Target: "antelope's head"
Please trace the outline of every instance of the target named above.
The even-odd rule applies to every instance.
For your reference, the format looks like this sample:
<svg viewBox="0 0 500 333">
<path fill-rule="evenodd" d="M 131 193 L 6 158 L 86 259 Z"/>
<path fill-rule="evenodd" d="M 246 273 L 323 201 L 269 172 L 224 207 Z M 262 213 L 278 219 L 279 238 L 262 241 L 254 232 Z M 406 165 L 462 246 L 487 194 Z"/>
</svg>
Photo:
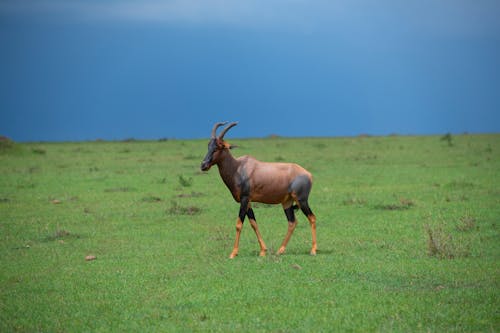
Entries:
<svg viewBox="0 0 500 333">
<path fill-rule="evenodd" d="M 224 150 L 231 149 L 233 146 L 223 140 L 224 135 L 226 134 L 229 129 L 237 125 L 237 122 L 230 123 L 227 127 L 226 126 L 217 138 L 216 133 L 218 128 L 227 124 L 227 122 L 221 122 L 215 124 L 212 130 L 211 138 L 208 144 L 208 151 L 204 159 L 201 164 L 201 171 L 207 171 L 215 164 L 217 164 L 221 157 Z"/>
</svg>

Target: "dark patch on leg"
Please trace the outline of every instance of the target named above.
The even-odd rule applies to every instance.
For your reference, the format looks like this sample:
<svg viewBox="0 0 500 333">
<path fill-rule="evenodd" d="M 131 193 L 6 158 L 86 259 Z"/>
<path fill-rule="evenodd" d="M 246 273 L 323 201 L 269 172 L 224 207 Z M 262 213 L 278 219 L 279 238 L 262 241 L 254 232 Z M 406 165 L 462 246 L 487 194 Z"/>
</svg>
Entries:
<svg viewBox="0 0 500 333">
<path fill-rule="evenodd" d="M 239 216 L 239 217 L 242 223 L 243 221 L 244 223 L 245 215 L 246 217 L 246 212 L 244 208 L 242 207 L 240 207 Z"/>
<path fill-rule="evenodd" d="M 294 207 L 293 206 L 284 210 L 285 213 L 288 221 L 291 223 L 294 223 L 295 221 Z"/>
<path fill-rule="evenodd" d="M 308 217 L 312 215 L 314 215 L 313 214 L 308 204 L 307 200 L 305 201 L 299 201 L 299 205 L 303 213 Z"/>
<path fill-rule="evenodd" d="M 243 221 L 244 223 L 245 216 L 247 215 L 247 211 L 251 209 L 248 209 L 249 199 L 247 198 L 242 198 L 240 202 L 241 203 L 239 213 L 239 217 L 242 223 Z M 253 212 L 252 213 L 253 215 Z"/>
<path fill-rule="evenodd" d="M 252 208 L 249 208 L 246 214 L 249 218 L 250 219 L 256 221 L 256 219 Z"/>
</svg>

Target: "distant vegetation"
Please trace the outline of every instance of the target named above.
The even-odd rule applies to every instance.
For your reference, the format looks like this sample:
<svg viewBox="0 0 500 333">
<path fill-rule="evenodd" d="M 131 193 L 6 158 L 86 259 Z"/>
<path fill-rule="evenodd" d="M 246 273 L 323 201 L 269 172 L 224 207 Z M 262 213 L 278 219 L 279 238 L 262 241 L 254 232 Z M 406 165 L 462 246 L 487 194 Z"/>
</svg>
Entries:
<svg viewBox="0 0 500 333">
<path fill-rule="evenodd" d="M 5 136 L 0 136 L 0 153 L 4 153 L 11 152 L 14 148 L 18 147 L 17 146 L 14 141 L 9 138 Z"/>
<path fill-rule="evenodd" d="M 441 140 L 447 142 L 448 146 L 453 146 L 453 138 L 451 133 L 448 133 L 444 135 L 441 138 Z"/>
</svg>

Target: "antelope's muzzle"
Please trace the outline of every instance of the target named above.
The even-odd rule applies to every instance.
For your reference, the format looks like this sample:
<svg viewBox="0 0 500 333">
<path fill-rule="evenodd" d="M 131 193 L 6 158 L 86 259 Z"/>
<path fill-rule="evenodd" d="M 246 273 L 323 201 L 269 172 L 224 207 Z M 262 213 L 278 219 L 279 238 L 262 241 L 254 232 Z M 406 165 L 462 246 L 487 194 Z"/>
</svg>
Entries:
<svg viewBox="0 0 500 333">
<path fill-rule="evenodd" d="M 210 169 L 211 165 L 209 160 L 204 160 L 201 164 L 200 169 L 201 167 L 201 171 L 208 171 Z"/>
</svg>

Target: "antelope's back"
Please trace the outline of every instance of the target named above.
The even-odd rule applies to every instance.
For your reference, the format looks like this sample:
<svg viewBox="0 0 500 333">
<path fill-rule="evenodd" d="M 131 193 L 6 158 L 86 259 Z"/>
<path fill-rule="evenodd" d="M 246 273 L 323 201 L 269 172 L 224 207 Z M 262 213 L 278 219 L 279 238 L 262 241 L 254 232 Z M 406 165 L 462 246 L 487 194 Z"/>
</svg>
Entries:
<svg viewBox="0 0 500 333">
<path fill-rule="evenodd" d="M 310 173 L 299 165 L 292 163 L 283 163 L 261 162 L 250 156 L 244 156 L 247 166 L 246 170 L 250 186 L 251 200 L 254 201 L 273 204 L 281 203 L 285 201 L 289 195 L 292 182 L 298 177 L 307 177 L 312 183 L 312 177 Z"/>
</svg>

